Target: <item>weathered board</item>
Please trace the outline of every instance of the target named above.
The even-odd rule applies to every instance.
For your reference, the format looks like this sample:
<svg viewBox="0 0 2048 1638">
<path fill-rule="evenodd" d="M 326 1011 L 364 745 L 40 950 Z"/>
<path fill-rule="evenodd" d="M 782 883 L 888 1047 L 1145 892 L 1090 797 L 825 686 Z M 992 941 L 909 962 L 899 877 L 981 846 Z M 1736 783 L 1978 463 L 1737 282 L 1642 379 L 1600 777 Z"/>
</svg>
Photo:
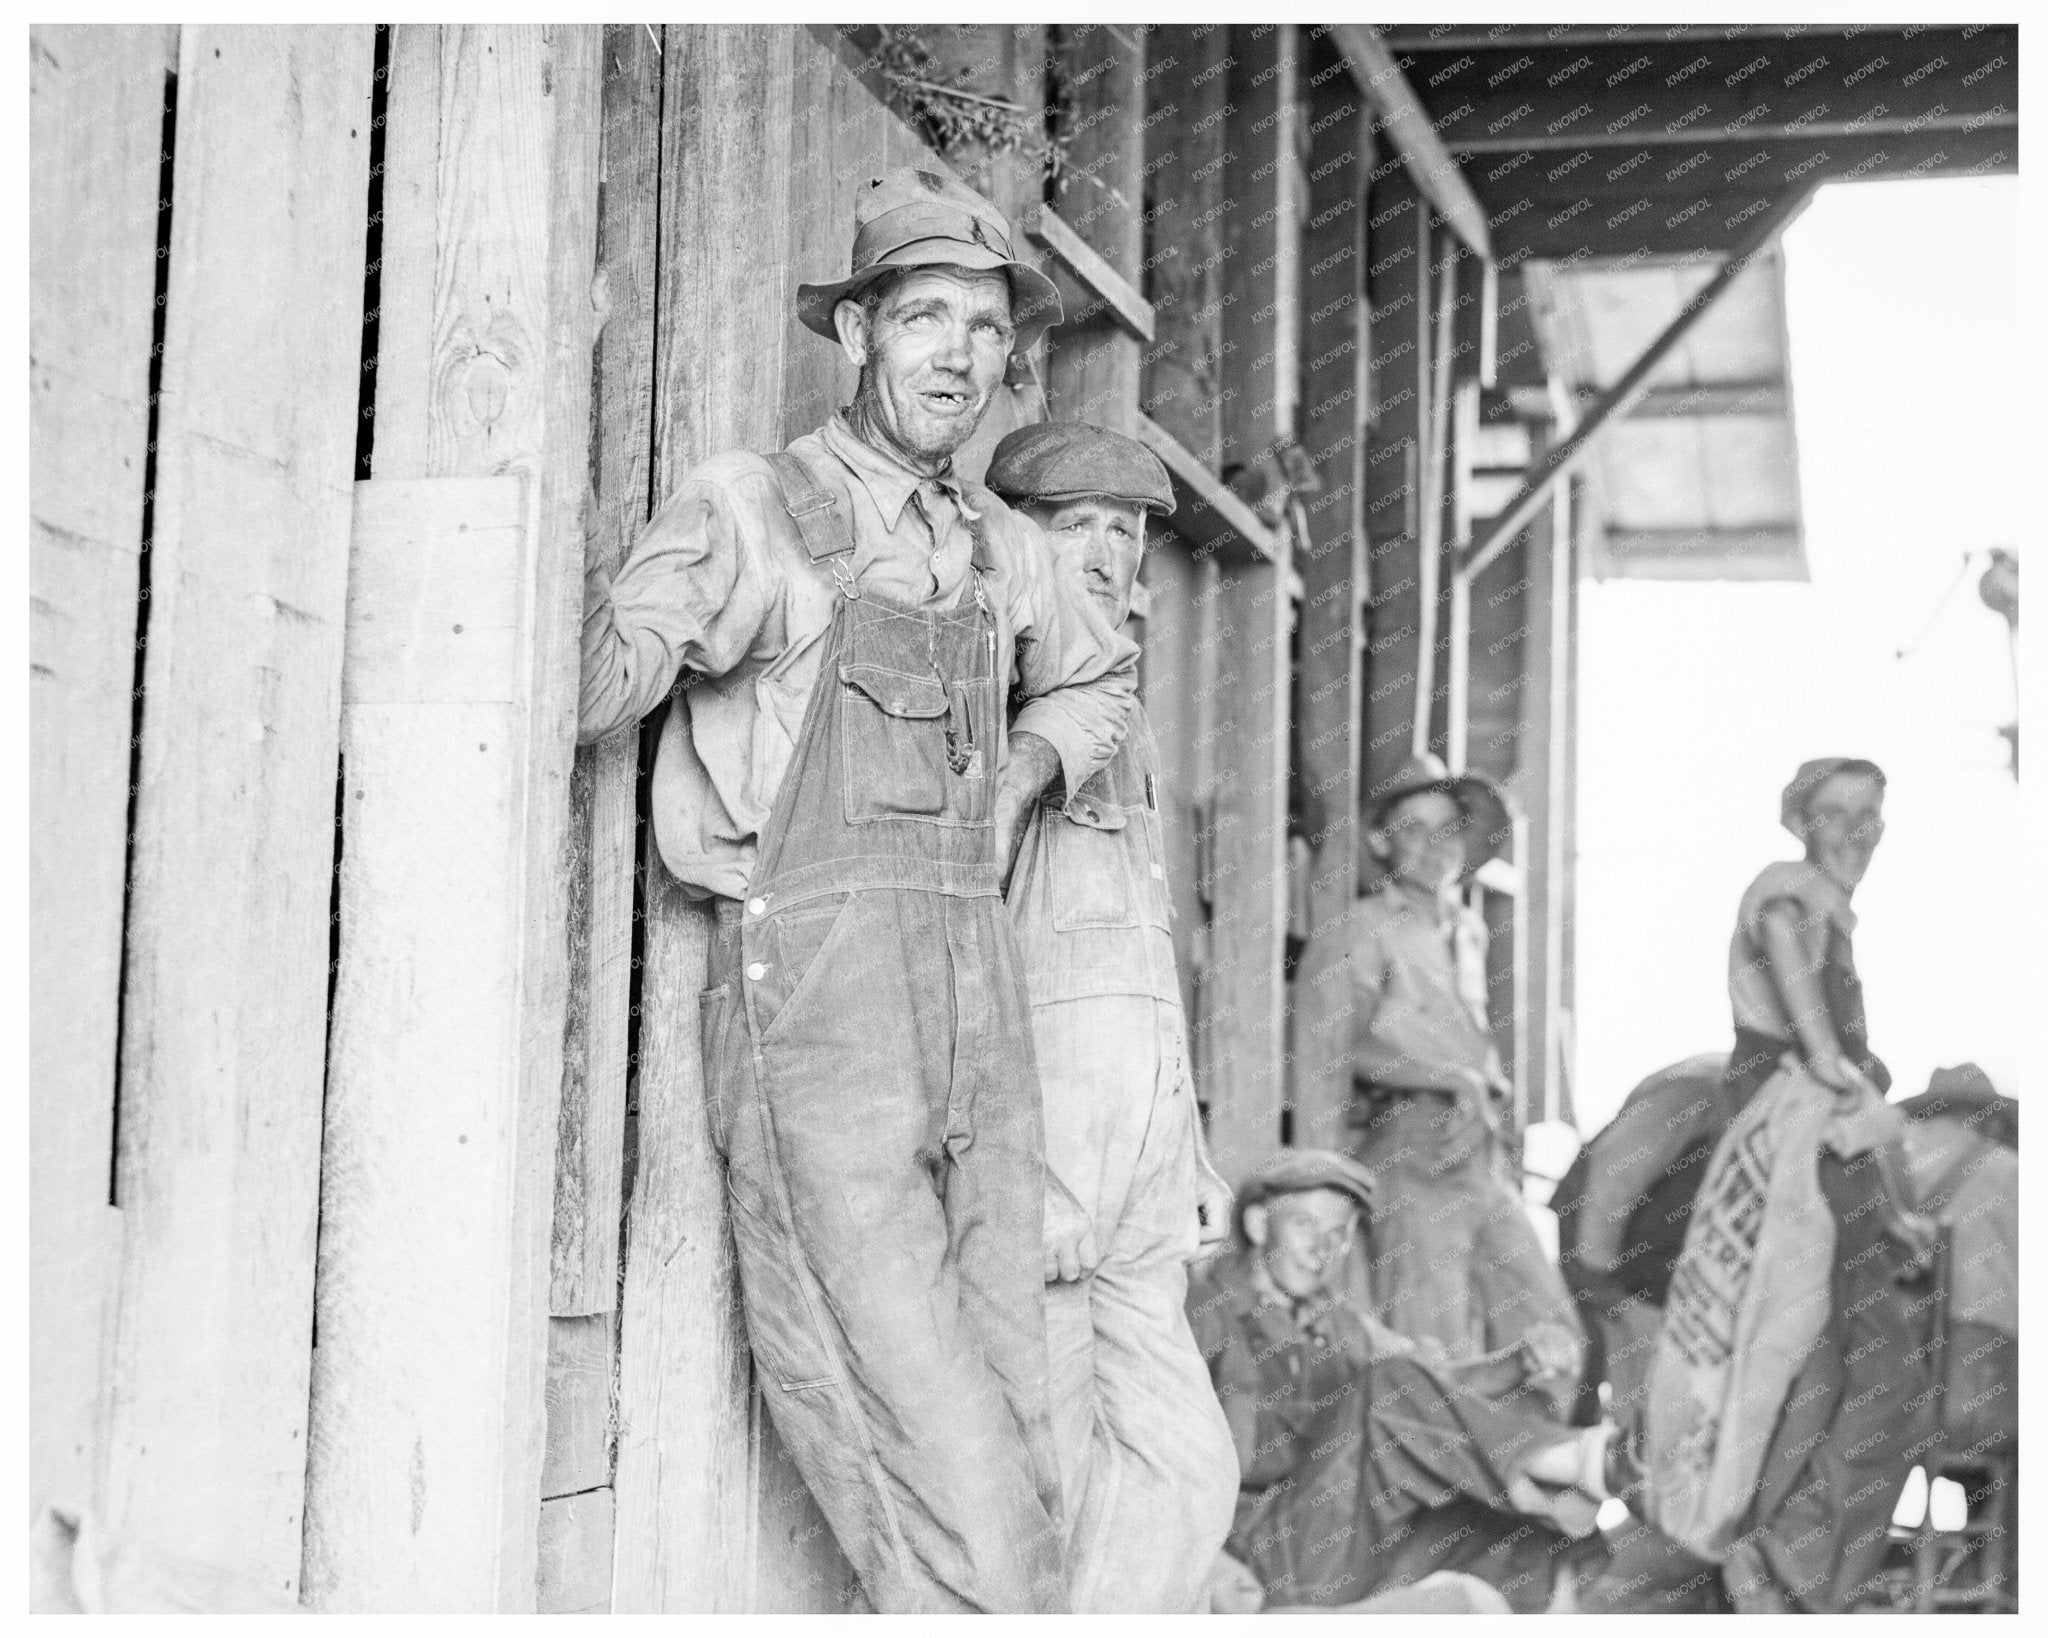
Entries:
<svg viewBox="0 0 2048 1638">
<path fill-rule="evenodd" d="M 697 1000 L 703 981 L 709 912 L 689 901 L 653 850 L 651 834 L 645 866 L 643 975 L 638 1058 L 638 1170 L 630 1206 L 621 1335 L 613 1609 L 657 1613 L 746 1610 L 753 1600 L 753 1526 L 746 1342 L 737 1304 L 722 1174 L 706 1128 Z M 655 369 L 655 491 L 667 495 L 695 462 L 723 448 L 776 446 L 784 419 L 780 393 L 761 386 L 781 382 L 790 295 L 789 157 L 794 29 L 672 25 L 664 31 L 659 337 Z"/>
<path fill-rule="evenodd" d="M 545 1399 L 546 1439 L 539 1491 L 544 1500 L 604 1487 L 610 1480 L 611 1408 L 616 1316 L 607 1314 L 550 1318 Z"/>
<path fill-rule="evenodd" d="M 102 1474 L 103 1346 L 119 1250 L 119 1214 L 109 1205 L 138 608 L 165 66 L 157 28 L 36 25 L 31 34 L 30 889 L 30 1503 L 98 1508 Z"/>
<path fill-rule="evenodd" d="M 572 785 L 569 1015 L 566 1035 L 551 1249 L 551 1313 L 564 1316 L 609 1313 L 616 1307 L 621 1219 L 622 1151 L 629 1057 L 637 735 L 626 731 L 577 751 Z M 647 389 L 654 347 L 660 59 L 658 44 L 644 25 L 608 25 L 603 48 L 602 210 L 598 224 L 596 298 L 601 302 L 592 421 L 593 526 L 585 546 L 587 566 L 614 571 L 649 514 L 652 395 Z"/>
<path fill-rule="evenodd" d="M 1212 1152 L 1225 1178 L 1238 1182 L 1279 1145 L 1284 1091 L 1284 942 L 1287 924 L 1286 825 L 1290 703 L 1289 530 L 1276 563 L 1218 565 L 1215 743 L 1210 959 L 1199 1026 Z M 1298 362 L 1291 306 L 1298 298 L 1300 220 L 1296 114 L 1298 30 L 1281 24 L 1232 35 L 1224 154 L 1225 192 L 1243 200 L 1277 193 L 1272 213 L 1237 210 L 1226 215 L 1224 356 L 1241 359 L 1221 408 L 1222 462 L 1251 466 L 1293 433 Z"/>
<path fill-rule="evenodd" d="M 537 1613 L 605 1614 L 611 1611 L 609 1575 L 614 1538 L 615 1508 L 612 1490 L 601 1488 L 579 1494 L 550 1499 L 541 1504 L 538 1523 Z"/>
<path fill-rule="evenodd" d="M 567 855 L 591 377 L 601 33 L 585 27 L 396 29 L 392 54 L 384 287 L 398 318 L 381 335 L 373 479 L 360 488 L 351 566 L 341 955 L 331 1041 L 306 1558 L 308 1600 L 325 1609 L 534 1609 L 553 1181 L 567 1006 Z"/>
<path fill-rule="evenodd" d="M 1069 83 L 1066 115 L 1069 145 L 1057 202 L 1060 222 L 1124 280 L 1135 278 L 1143 251 L 1143 194 L 1146 45 L 1142 34 L 1123 25 L 1066 25 L 1059 30 Z M 1129 435 L 1134 431 L 1139 398 L 1140 344 L 1113 305 L 1055 256 L 1050 267 L 1067 317 L 1051 339 L 1047 394 L 1055 418 L 1098 424 Z"/>
<path fill-rule="evenodd" d="M 1296 775 L 1314 860 L 1307 889 L 1310 929 L 1290 999 L 1291 1093 L 1296 1144 L 1341 1148 L 1350 1089 L 1347 913 L 1358 891 L 1358 808 L 1361 737 L 1365 539 L 1362 517 L 1370 328 L 1365 296 L 1366 180 L 1371 154 L 1370 121 L 1347 74 L 1320 72 L 1311 76 L 1308 226 L 1303 245 L 1304 368 L 1303 442 L 1324 487 L 1304 503 L 1308 534 L 1294 558 L 1303 578 Z"/>
<path fill-rule="evenodd" d="M 336 744 L 358 385 L 373 36 L 367 26 L 317 30 L 186 29 L 182 33 L 154 514 L 151 597 L 126 966 L 117 1188 L 124 1239 L 105 1504 L 109 1530 L 293 1594 L 298 1582 L 316 1227 Z"/>
</svg>

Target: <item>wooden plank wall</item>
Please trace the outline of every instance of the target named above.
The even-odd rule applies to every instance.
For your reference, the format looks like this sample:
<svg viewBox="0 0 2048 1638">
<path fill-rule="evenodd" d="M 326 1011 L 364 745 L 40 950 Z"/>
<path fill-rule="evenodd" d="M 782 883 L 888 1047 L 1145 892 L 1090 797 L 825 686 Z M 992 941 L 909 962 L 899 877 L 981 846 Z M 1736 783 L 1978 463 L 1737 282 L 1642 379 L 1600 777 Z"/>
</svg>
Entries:
<svg viewBox="0 0 2048 1638">
<path fill-rule="evenodd" d="M 710 912 L 688 900 L 652 849 L 651 827 L 645 867 L 643 978 L 639 1039 L 638 1169 L 629 1224 L 621 1325 L 613 1610 L 620 1612 L 742 1611 L 753 1599 L 753 1507 L 746 1340 L 738 1308 L 720 1167 L 705 1122 L 697 997 L 703 986 Z M 658 505 L 695 463 L 722 449 L 779 445 L 783 405 L 762 383 L 781 381 L 791 296 L 779 275 L 790 266 L 789 161 L 794 31 L 785 27 L 671 26 L 665 29 L 655 415 L 655 498 Z M 688 697 L 672 699 L 666 732 L 679 732 Z"/>
<path fill-rule="evenodd" d="M 1368 361 L 1374 383 L 1367 457 L 1368 653 L 1365 677 L 1364 800 L 1369 804 L 1410 755 L 1422 625 L 1420 582 L 1421 475 L 1432 381 L 1432 286 L 1427 274 L 1428 210 L 1397 156 L 1391 154 L 1374 164 L 1368 202 L 1370 323 L 1373 342 Z"/>
<path fill-rule="evenodd" d="M 1283 1096 L 1284 1008 L 1283 958 L 1288 894 L 1285 851 L 1290 700 L 1288 550 L 1278 562 L 1222 565 L 1216 602 L 1217 674 L 1210 969 L 1203 986 L 1200 1063 L 1216 1164 L 1226 1178 L 1237 1182 L 1279 1147 Z M 1223 354 L 1230 363 L 1220 404 L 1222 470 L 1255 466 L 1295 433 L 1298 404 L 1299 245 L 1305 196 L 1297 106 L 1301 33 L 1294 24 L 1232 29 L 1224 158 L 1225 220 Z"/>
<path fill-rule="evenodd" d="M 1142 199 L 1145 39 L 1133 25 L 1060 26 L 1055 45 L 1065 66 L 1066 128 L 1072 135 L 1054 207 L 1068 225 L 1120 275 L 1135 280 L 1142 257 Z M 1066 320 L 1052 335 L 1047 396 L 1054 419 L 1094 423 L 1128 435 L 1134 433 L 1139 391 L 1139 344 L 1104 302 L 1056 264 L 1054 274 Z"/>
<path fill-rule="evenodd" d="M 30 853 L 30 1505 L 99 1509 L 103 1467 L 103 1348 L 120 1248 L 120 1215 L 110 1203 L 140 556 L 143 538 L 160 165 L 167 65 L 163 33 L 154 26 L 36 26 L 31 30 Z"/>
<path fill-rule="evenodd" d="M 1148 30 L 1142 289 L 1156 310 L 1155 340 L 1141 355 L 1143 410 L 1213 471 L 1220 451 L 1222 164 L 1227 89 L 1227 28 L 1211 25 L 1165 25 Z M 1167 521 L 1147 554 L 1142 580 L 1151 595 L 1141 663 L 1143 694 L 1160 752 L 1163 820 L 1179 976 L 1191 1026 L 1198 1023 L 1197 984 L 1207 957 L 1206 907 L 1199 869 L 1213 746 L 1203 727 L 1213 713 L 1214 648 L 1202 643 L 1204 611 L 1213 613 L 1214 565 L 1198 561 Z M 1198 1031 L 1194 1043 L 1198 1064 L 1204 1046 Z"/>
<path fill-rule="evenodd" d="M 372 61 L 370 28 L 182 30 L 178 50 L 178 107 L 152 542 L 151 599 L 126 961 L 117 1191 L 125 1234 L 111 1406 L 107 1525 L 117 1538 L 157 1544 L 290 1597 L 298 1588 L 317 1207 L 336 744 L 356 420 Z"/>
<path fill-rule="evenodd" d="M 1363 515 L 1371 327 L 1365 290 L 1367 180 L 1372 151 L 1369 115 L 1341 58 L 1319 51 L 1308 83 L 1309 181 L 1308 224 L 1304 240 L 1304 448 L 1316 463 L 1323 490 L 1305 502 L 1309 536 L 1295 556 L 1304 582 L 1299 635 L 1301 720 L 1296 735 L 1305 823 L 1314 852 L 1308 892 L 1310 935 L 1292 988 L 1290 1030 L 1293 1141 L 1307 1146 L 1342 1147 L 1349 1093 L 1348 912 L 1358 890 L 1360 867 L 1357 818 L 1362 760 L 1362 659 L 1366 550 Z"/>
<path fill-rule="evenodd" d="M 533 1609 L 536 1591 L 553 1181 L 567 1019 L 569 821 L 590 405 L 601 61 L 597 27 L 406 27 L 396 29 L 391 59 L 381 336 L 373 475 L 358 499 L 349 629 L 342 945 L 331 1043 L 306 1551 L 308 1601 L 323 1609 Z"/>
</svg>

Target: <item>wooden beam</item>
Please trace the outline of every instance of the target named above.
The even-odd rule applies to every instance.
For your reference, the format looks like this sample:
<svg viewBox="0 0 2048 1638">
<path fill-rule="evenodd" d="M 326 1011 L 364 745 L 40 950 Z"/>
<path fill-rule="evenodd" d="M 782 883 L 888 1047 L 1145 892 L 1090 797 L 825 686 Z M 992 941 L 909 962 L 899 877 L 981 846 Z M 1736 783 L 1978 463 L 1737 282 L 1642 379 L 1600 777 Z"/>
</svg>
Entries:
<svg viewBox="0 0 2048 1638">
<path fill-rule="evenodd" d="M 330 1047 L 306 1561 L 309 1600 L 322 1609 L 534 1610 L 544 1433 L 551 1219 L 568 1000 L 568 850 L 590 418 L 602 45 L 599 27 L 400 27 L 392 38 L 382 279 L 389 316 L 380 340 L 373 477 L 359 488 L 351 568 L 341 949 Z"/>
<path fill-rule="evenodd" d="M 539 1493 L 545 1499 L 575 1494 L 609 1485 L 611 1475 L 611 1421 L 615 1318 L 613 1314 L 550 1318 L 545 1396 L 545 1446 Z"/>
<path fill-rule="evenodd" d="M 1171 524 L 1175 533 L 1193 544 L 1197 560 L 1213 554 L 1229 560 L 1249 558 L 1273 562 L 1281 555 L 1276 532 L 1264 524 L 1254 511 L 1191 454 L 1187 449 L 1148 416 L 1139 415 L 1135 431 L 1137 438 L 1158 454 L 1167 467 L 1174 486 L 1176 505 Z"/>
<path fill-rule="evenodd" d="M 1500 48 L 1462 52 L 1438 64 L 1422 56 L 1411 69 L 1430 102 L 1435 131 L 1450 154 L 1463 156 L 1563 149 L 1738 142 L 1754 147 L 1791 133 L 1827 139 L 1868 135 L 1908 139 L 1968 128 L 1976 121 L 2018 121 L 2018 30 L 2008 27 L 1930 29 L 1909 40 L 1873 32 L 1850 37 L 1698 40 L 1591 47 Z"/>
<path fill-rule="evenodd" d="M 360 358 L 373 32 L 354 28 L 182 29 L 151 562 L 151 590 L 126 961 L 117 1190 L 125 1232 L 104 1522 L 114 1540 L 155 1543 L 291 1598 L 298 1590 L 318 1189 L 336 745 Z M 133 90 L 147 99 L 154 74 L 139 74 Z"/>
<path fill-rule="evenodd" d="M 1136 311 L 1104 298 L 1098 279 L 1108 277 L 1129 292 L 1143 254 L 1145 50 L 1144 38 L 1109 25 L 1059 25 L 1057 46 L 1071 78 L 1064 110 L 1070 137 L 1059 189 L 1060 215 L 1052 227 L 1042 210 L 1034 226 L 1049 237 L 1026 236 L 1057 249 L 1062 228 L 1068 229 L 1067 250 L 1092 252 L 1098 263 L 1078 271 L 1061 250 L 1051 270 L 1062 295 L 1066 321 L 1051 333 L 1047 392 L 1050 409 L 1058 419 L 1087 421 L 1129 435 L 1138 412 L 1141 339 L 1132 322 Z"/>
<path fill-rule="evenodd" d="M 1293 1140 L 1306 1146 L 1342 1147 L 1350 1090 L 1350 987 L 1344 980 L 1350 910 L 1359 887 L 1359 805 L 1364 706 L 1363 600 L 1366 590 L 1365 484 L 1371 349 L 1370 313 L 1366 295 L 1367 193 L 1372 151 L 1369 111 L 1346 76 L 1337 76 L 1312 88 L 1309 106 L 1311 188 L 1303 256 L 1309 270 L 1305 285 L 1303 444 L 1322 478 L 1323 490 L 1306 501 L 1307 538 L 1293 556 L 1304 586 L 1299 613 L 1299 725 L 1295 733 L 1304 824 L 1314 853 L 1308 890 L 1309 933 L 1291 992 L 1289 1044 Z"/>
<path fill-rule="evenodd" d="M 623 1613 L 731 1612 L 751 1608 L 755 1595 L 755 1495 L 749 1427 L 749 1360 L 726 1217 L 723 1169 L 706 1127 L 697 999 L 703 985 L 711 913 L 668 874 L 650 837 L 645 863 L 645 926 L 639 1044 L 638 1172 L 633 1185 L 621 1327 L 613 1610 Z M 826 357 L 829 342 L 789 327 L 792 276 L 791 149 L 799 125 L 792 112 L 792 53 L 816 44 L 792 29 L 669 24 L 664 30 L 659 345 L 654 367 L 656 502 L 674 492 L 695 464 L 724 449 L 780 447 L 784 431 L 785 346 L 801 346 Z M 688 694 L 672 699 L 662 734 L 681 734 Z"/>
<path fill-rule="evenodd" d="M 1622 376 L 1584 411 L 1571 434 L 1546 454 L 1511 505 L 1492 524 L 1464 562 L 1465 575 L 1476 578 L 1507 545 L 1543 503 L 1550 481 L 1573 471 L 1590 452 L 1602 428 L 1617 415 L 1626 414 L 1644 394 L 1654 371 L 1756 258 L 1767 250 L 1812 197 L 1809 189 L 1783 196 L 1758 215 L 1739 246 L 1730 253 L 1713 277 L 1682 305 L 1679 312 Z"/>
<path fill-rule="evenodd" d="M 1399 151 L 1411 175 L 1439 215 L 1474 253 L 1489 260 L 1493 253 L 1486 214 L 1451 154 L 1445 149 L 1425 108 L 1374 28 L 1364 24 L 1329 24 L 1329 32 L 1362 92 L 1377 111 L 1388 138 Z"/>
<path fill-rule="evenodd" d="M 1690 386 L 1669 386 L 1647 390 L 1627 412 L 1628 419 L 1690 418 L 1701 417 L 1784 418 L 1790 413 L 1789 394 L 1784 380 L 1757 382 L 1716 382 Z M 1584 390 L 1577 395 L 1581 404 L 1589 405 L 1598 400 L 1598 393 Z"/>
<path fill-rule="evenodd" d="M 562 1316 L 611 1313 L 617 1302 L 624 1128 L 629 1058 L 637 734 L 623 732 L 577 751 L 571 788 L 569 998 L 551 1247 L 550 1313 Z M 603 178 L 593 294 L 600 307 L 594 364 L 597 407 L 592 426 L 593 526 L 585 545 L 585 564 L 614 572 L 649 514 L 652 402 L 646 386 L 654 342 L 660 57 L 655 41 L 642 25 L 608 25 L 604 35 L 601 160 Z"/>
<path fill-rule="evenodd" d="M 51 1504 L 100 1511 L 104 1459 L 104 1348 L 120 1257 L 120 1215 L 110 1204 L 140 557 L 143 533 L 165 62 L 154 26 L 35 25 L 30 34 L 30 497 L 29 1132 L 30 1142 L 29 1471 L 32 1514 Z"/>
<path fill-rule="evenodd" d="M 1107 307 L 1133 338 L 1149 344 L 1155 337 L 1155 316 L 1152 306 L 1132 286 L 1129 281 L 1081 239 L 1050 206 L 1034 207 L 1023 220 L 1022 231 L 1030 240 L 1056 255 L 1064 267 L 1097 298 L 1096 303 L 1065 316 L 1069 324 L 1092 316 L 1096 307 Z"/>
<path fill-rule="evenodd" d="M 1218 564 L 1214 612 L 1219 642 L 1214 702 L 1214 793 L 1210 812 L 1211 910 L 1208 965 L 1196 1024 L 1198 1088 L 1208 1108 L 1211 1151 L 1225 1178 L 1239 1182 L 1279 1145 L 1285 1092 L 1285 942 L 1288 925 L 1287 817 L 1291 703 L 1287 577 L 1292 541 L 1281 530 L 1272 559 Z M 1302 31 L 1286 24 L 1260 29 L 1232 28 L 1224 196 L 1245 203 L 1226 217 L 1224 339 L 1225 373 L 1221 407 L 1222 461 L 1252 467 L 1295 438 L 1298 429 L 1300 242 L 1306 204 L 1299 109 Z M 1249 205 L 1270 199 L 1270 212 Z"/>
</svg>

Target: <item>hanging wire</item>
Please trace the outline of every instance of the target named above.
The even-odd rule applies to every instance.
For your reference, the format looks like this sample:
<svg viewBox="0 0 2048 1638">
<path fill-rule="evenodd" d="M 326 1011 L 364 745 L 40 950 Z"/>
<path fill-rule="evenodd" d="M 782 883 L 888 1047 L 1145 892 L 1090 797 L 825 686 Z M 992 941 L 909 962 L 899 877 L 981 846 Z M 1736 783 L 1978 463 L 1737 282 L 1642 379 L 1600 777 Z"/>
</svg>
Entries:
<svg viewBox="0 0 2048 1638">
<path fill-rule="evenodd" d="M 1971 552 L 1965 552 L 1955 575 L 1933 609 L 1918 635 L 1910 644 L 1895 651 L 1895 658 L 1904 659 L 1917 652 L 1924 644 L 1938 619 L 1967 574 L 1971 564 L 1978 554 Z"/>
</svg>

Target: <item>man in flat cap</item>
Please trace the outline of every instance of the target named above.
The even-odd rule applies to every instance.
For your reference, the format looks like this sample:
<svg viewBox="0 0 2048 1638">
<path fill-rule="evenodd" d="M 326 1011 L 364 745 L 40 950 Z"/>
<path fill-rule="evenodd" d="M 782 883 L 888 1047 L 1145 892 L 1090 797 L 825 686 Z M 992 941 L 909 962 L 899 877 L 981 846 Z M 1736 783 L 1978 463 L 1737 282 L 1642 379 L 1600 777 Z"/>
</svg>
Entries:
<svg viewBox="0 0 2048 1638">
<path fill-rule="evenodd" d="M 1123 744 L 1107 766 L 1075 788 L 1057 782 L 1035 806 L 1008 894 L 1030 989 L 1044 1109 L 1050 1211 L 1046 1303 L 1054 1426 L 1065 1498 L 1073 1605 L 1077 1611 L 1185 1612 L 1193 1606 L 1230 1523 L 1238 1472 L 1230 1435 L 1183 1311 L 1188 1260 L 1227 1234 L 1230 1192 L 1208 1163 L 1194 1093 L 1169 921 L 1156 751 L 1143 706 L 1136 706 Z M 1124 629 L 1144 550 L 1147 515 L 1173 511 L 1169 474 L 1155 454 L 1132 439 L 1083 423 L 1046 423 L 1013 430 L 993 451 L 988 486 L 1043 527 L 1064 577 L 1098 604 L 1108 626 Z"/>
<path fill-rule="evenodd" d="M 1545 1609 L 1567 1544 L 1591 1535 L 1598 1504 L 1620 1481 L 1608 1472 L 1611 1427 L 1575 1428 L 1557 1419 L 1531 1385 L 1571 1358 L 1576 1340 L 1560 1328 L 1538 1325 L 1526 1341 L 1491 1355 L 1460 1359 L 1378 1322 L 1343 1291 L 1343 1271 L 1362 1219 L 1376 1210 L 1377 1184 L 1365 1167 L 1334 1151 L 1282 1151 L 1243 1187 L 1232 1251 L 1196 1271 L 1188 1308 L 1239 1451 L 1243 1486 L 1218 1586 L 1242 1588 L 1231 1608 L 1347 1604 L 1442 1571 L 1468 1571 L 1498 1588 L 1516 1611 Z"/>
<path fill-rule="evenodd" d="M 1483 924 L 1459 897 L 1463 878 L 1507 847 L 1513 821 L 1493 784 L 1476 775 L 1451 776 L 1436 757 L 1424 755 L 1406 764 L 1366 809 L 1367 847 L 1386 872 L 1384 883 L 1354 905 L 1349 957 L 1353 1082 L 1349 1150 L 1381 1179 L 1381 1197 L 1370 1238 L 1372 1300 L 1377 1317 L 1405 1335 L 1436 1338 L 1453 1356 L 1482 1353 L 1517 1342 L 1537 1323 L 1559 1326 L 1582 1341 L 1577 1314 L 1561 1275 L 1540 1244 L 1520 1197 L 1499 1175 L 1498 1106 L 1510 1091 L 1487 1019 Z M 1572 1400 L 1580 1365 L 1574 1357 L 1543 1388 L 1560 1409 Z"/>
<path fill-rule="evenodd" d="M 1045 1396 L 1041 1116 L 1020 962 L 1000 892 L 1026 815 L 1054 775 L 1079 790 L 1116 751 L 1135 692 L 1135 651 L 1056 570 L 1040 531 L 952 468 L 1012 356 L 1060 317 L 1051 283 L 1014 257 L 1007 222 L 982 197 L 933 170 L 903 166 L 858 190 L 850 277 L 798 289 L 803 323 L 841 346 L 860 372 L 855 402 L 778 454 L 723 453 L 699 465 L 653 518 L 613 583 L 590 588 L 584 627 L 581 736 L 586 742 L 640 719 L 688 677 L 663 726 L 652 790 L 656 838 L 667 869 L 717 910 L 702 1023 L 712 1138 L 724 1159 L 749 1341 L 772 1418 L 872 1602 L 880 1611 L 1057 1610 L 1066 1606 L 1058 1483 Z M 1026 703 L 1008 724 L 1003 701 L 1014 686 Z"/>
</svg>

